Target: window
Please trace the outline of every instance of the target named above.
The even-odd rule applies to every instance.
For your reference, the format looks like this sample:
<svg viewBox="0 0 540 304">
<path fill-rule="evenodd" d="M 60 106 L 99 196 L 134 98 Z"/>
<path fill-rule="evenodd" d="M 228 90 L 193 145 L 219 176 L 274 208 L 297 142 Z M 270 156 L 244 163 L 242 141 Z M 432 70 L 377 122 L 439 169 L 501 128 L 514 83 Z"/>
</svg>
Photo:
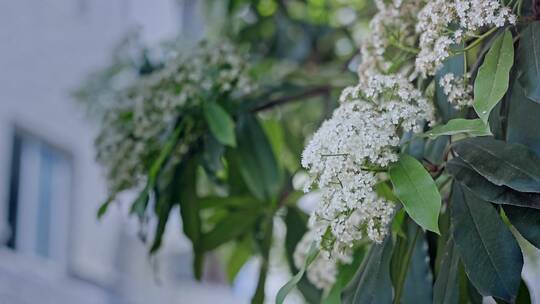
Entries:
<svg viewBox="0 0 540 304">
<path fill-rule="evenodd" d="M 9 203 L 9 222 L 12 233 L 8 242 L 8 246 L 24 254 L 46 258 L 65 268 L 68 263 L 68 249 L 72 167 L 71 157 L 64 151 L 26 132 L 16 131 L 13 140 Z"/>
</svg>

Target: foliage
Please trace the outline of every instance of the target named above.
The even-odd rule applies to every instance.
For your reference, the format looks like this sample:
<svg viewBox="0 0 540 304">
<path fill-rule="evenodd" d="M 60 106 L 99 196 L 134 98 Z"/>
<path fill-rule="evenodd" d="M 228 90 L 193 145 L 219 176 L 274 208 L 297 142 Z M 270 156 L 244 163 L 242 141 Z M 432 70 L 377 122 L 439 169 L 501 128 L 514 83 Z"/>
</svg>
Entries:
<svg viewBox="0 0 540 304">
<path fill-rule="evenodd" d="M 540 131 L 533 128 L 539 116 L 540 24 L 536 3 L 523 0 L 381 1 L 319 1 L 229 0 L 205 5 L 211 20 L 209 36 L 227 36 L 232 43 L 203 44 L 182 60 L 169 55 L 154 61 L 142 50 L 139 63 L 120 61 L 90 80 L 77 96 L 96 112 L 105 127 L 97 141 L 98 159 L 104 164 L 111 186 L 111 196 L 98 212 L 101 217 L 120 191 L 138 191 L 131 209 L 144 223 L 150 216 L 158 218 L 149 252 L 159 251 L 169 216 L 181 216 L 184 233 L 193 245 L 195 277 L 201 279 L 205 254 L 223 246 L 233 250 L 226 266 L 229 282 L 253 254 L 262 258 L 259 280 L 252 302 L 263 303 L 275 220 L 282 219 L 288 228 L 285 243 L 287 263 L 295 275 L 277 294 L 276 303 L 282 303 L 290 291 L 297 287 L 309 303 L 478 303 L 484 295 L 502 302 L 528 301 L 528 291 L 521 278 L 524 257 L 515 236 L 517 232 L 538 249 L 540 245 Z M 294 181 L 304 174 L 301 164 L 310 176 L 308 184 L 317 188 L 320 203 L 309 218 L 296 206 L 301 189 Z M 344 89 L 334 114 L 330 115 L 337 90 L 353 83 L 349 68 L 358 65 L 358 84 Z M 137 71 L 124 87 L 114 87 L 120 71 Z M 369 17 L 371 34 L 360 43 L 356 37 Z M 301 153 L 307 138 L 321 124 L 318 130 Z M 178 205 L 181 214 L 172 214 Z"/>
</svg>

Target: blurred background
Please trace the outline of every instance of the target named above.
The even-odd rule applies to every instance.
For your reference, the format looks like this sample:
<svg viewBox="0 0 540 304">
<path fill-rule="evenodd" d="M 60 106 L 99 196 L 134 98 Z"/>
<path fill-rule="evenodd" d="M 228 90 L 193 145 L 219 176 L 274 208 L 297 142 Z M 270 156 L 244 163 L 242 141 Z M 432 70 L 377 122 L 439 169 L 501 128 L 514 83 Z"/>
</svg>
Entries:
<svg viewBox="0 0 540 304">
<path fill-rule="evenodd" d="M 248 303 L 257 284 L 258 262 L 256 256 L 246 263 L 232 282 L 227 279 L 222 252 L 211 254 L 206 260 L 202 282 L 193 280 L 191 247 L 187 237 L 183 236 L 179 216 L 170 217 L 159 254 L 149 257 L 148 248 L 137 236 L 140 227 L 137 220 L 127 215 L 128 205 L 114 205 L 100 221 L 95 214 L 108 193 L 102 170 L 95 161 L 93 143 L 98 127 L 88 116 L 89 111 L 76 102 L 74 95 L 93 73 L 105 67 L 134 68 L 140 70 L 160 57 L 160 45 L 165 44 L 179 52 L 194 47 L 199 40 L 226 37 L 243 46 L 277 79 L 302 70 L 302 81 L 311 85 L 331 85 L 325 94 L 310 98 L 309 106 L 294 104 L 265 115 L 279 118 L 296 117 L 288 126 L 292 134 L 283 158 L 293 173 L 298 167 L 298 159 L 306 137 L 330 114 L 340 87 L 353 84 L 359 43 L 367 31 L 367 23 L 374 10 L 372 1 L 356 0 L 258 0 L 252 1 L 230 0 L 20 0 L 0 2 L 0 245 L 0 304 L 55 303 Z M 266 286 L 267 301 L 271 301 L 276 292 L 291 276 L 283 256 L 283 245 L 276 245 Z M 535 260 L 528 260 L 527 275 L 532 282 L 540 282 Z M 274 235 L 276 239 L 284 238 L 284 224 L 276 221 Z M 307 211 L 314 202 L 311 197 L 303 197 L 298 205 Z M 290 303 L 303 303 L 303 298 L 297 292 L 289 298 Z M 126 201 L 134 196 L 126 192 Z M 101 83 L 91 82 L 88 88 Z"/>
</svg>

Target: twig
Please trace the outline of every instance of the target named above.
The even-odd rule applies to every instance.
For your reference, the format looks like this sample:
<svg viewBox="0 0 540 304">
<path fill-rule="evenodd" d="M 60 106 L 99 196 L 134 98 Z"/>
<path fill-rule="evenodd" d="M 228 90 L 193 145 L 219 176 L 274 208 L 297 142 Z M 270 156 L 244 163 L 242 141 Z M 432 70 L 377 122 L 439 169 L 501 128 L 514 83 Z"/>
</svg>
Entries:
<svg viewBox="0 0 540 304">
<path fill-rule="evenodd" d="M 294 95 L 285 96 L 283 97 L 277 98 L 257 107 L 254 108 L 250 111 L 255 112 L 263 111 L 291 102 L 300 101 L 300 100 L 324 94 L 328 94 L 330 87 L 325 85 L 325 86 L 314 87 L 314 88 L 305 91 Z"/>
</svg>

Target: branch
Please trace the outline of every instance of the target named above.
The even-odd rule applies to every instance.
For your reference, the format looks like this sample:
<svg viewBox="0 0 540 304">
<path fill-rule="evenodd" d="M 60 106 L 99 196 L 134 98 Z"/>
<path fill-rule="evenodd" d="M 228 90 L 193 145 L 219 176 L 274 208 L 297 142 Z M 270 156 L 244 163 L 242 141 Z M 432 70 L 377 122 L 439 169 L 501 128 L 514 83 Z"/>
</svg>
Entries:
<svg viewBox="0 0 540 304">
<path fill-rule="evenodd" d="M 303 99 L 320 95 L 328 94 L 330 92 L 331 88 L 325 85 L 326 86 L 321 86 L 312 88 L 303 92 L 293 95 L 277 98 L 266 103 L 256 107 L 251 110 L 252 112 L 256 112 L 268 110 L 274 107 L 282 105 L 291 102 L 299 101 Z"/>
</svg>

